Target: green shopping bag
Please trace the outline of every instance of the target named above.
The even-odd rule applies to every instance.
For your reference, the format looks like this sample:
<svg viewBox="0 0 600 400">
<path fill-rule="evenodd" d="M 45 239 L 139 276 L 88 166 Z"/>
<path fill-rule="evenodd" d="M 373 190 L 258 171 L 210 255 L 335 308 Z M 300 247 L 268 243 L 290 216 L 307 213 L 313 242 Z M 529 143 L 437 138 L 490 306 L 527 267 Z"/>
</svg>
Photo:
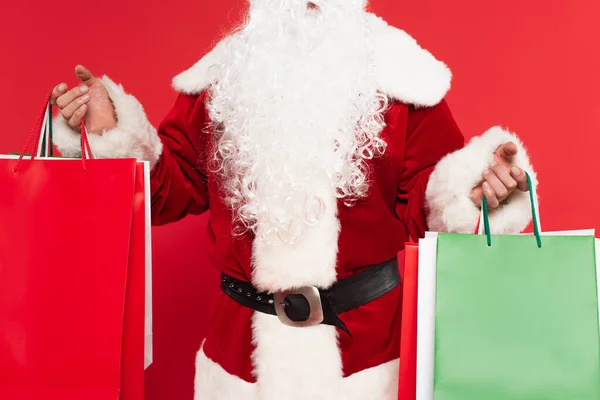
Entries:
<svg viewBox="0 0 600 400">
<path fill-rule="evenodd" d="M 434 400 L 600 400 L 600 336 L 594 236 L 541 236 L 536 210 L 532 207 L 536 235 L 490 236 L 488 213 L 484 212 L 485 235 L 438 234 L 435 319 Z M 532 205 L 535 194 L 531 189 Z"/>
</svg>

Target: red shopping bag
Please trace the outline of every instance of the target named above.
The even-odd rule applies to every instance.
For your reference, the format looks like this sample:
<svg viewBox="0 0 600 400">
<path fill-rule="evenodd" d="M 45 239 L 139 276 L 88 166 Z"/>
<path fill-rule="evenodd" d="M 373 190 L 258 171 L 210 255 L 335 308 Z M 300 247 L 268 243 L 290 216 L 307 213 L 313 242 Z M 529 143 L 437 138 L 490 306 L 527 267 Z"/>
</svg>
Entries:
<svg viewBox="0 0 600 400">
<path fill-rule="evenodd" d="M 146 244 L 145 179 L 134 159 L 88 160 L 85 153 L 90 154 L 86 130 L 82 129 L 82 160 L 0 157 L 0 186 L 3 191 L 0 201 L 0 400 L 52 399 L 73 400 L 117 399 L 134 400 L 143 398 L 145 278 Z M 39 149 L 40 135 L 34 135 L 43 128 L 43 113 L 27 141 Z"/>
<path fill-rule="evenodd" d="M 129 257 L 127 271 L 125 297 L 125 306 L 123 318 L 123 334 L 121 368 L 120 400 L 144 400 L 144 377 L 145 357 L 150 352 L 148 347 L 152 345 L 143 339 L 149 334 L 146 322 L 151 309 L 147 303 L 150 299 L 146 294 L 146 274 L 150 261 L 149 256 L 150 246 L 148 232 L 150 228 L 149 223 L 149 167 L 147 163 L 138 162 L 136 168 L 130 240 Z"/>
<path fill-rule="evenodd" d="M 399 379 L 399 400 L 415 400 L 416 396 L 417 329 L 417 309 L 418 287 L 418 243 L 407 243 L 405 247 L 405 259 L 403 275 L 403 291 L 402 308 L 400 356 Z"/>
</svg>

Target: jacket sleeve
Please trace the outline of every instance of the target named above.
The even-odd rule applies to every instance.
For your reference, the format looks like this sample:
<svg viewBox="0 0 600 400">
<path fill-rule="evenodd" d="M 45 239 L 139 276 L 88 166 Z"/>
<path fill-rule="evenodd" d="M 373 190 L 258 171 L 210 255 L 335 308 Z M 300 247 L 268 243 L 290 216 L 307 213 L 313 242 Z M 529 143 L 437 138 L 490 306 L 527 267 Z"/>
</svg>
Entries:
<svg viewBox="0 0 600 400">
<path fill-rule="evenodd" d="M 463 147 L 464 143 L 464 138 L 454 119 L 446 102 L 444 100 L 434 107 L 418 107 L 410 106 L 407 118 L 404 157 L 404 166 L 398 184 L 396 210 L 397 215 L 404 223 L 408 231 L 409 236 L 414 240 L 424 236 L 425 231 L 428 230 L 427 221 L 428 215 L 425 202 L 427 185 L 436 165 L 442 157 Z"/>
<path fill-rule="evenodd" d="M 160 225 L 176 221 L 189 214 L 198 214 L 208 210 L 209 204 L 206 163 L 206 152 L 207 136 L 205 132 L 206 124 L 205 94 L 197 95 L 179 95 L 172 109 L 157 130 L 151 125 L 139 101 L 133 96 L 126 93 L 121 85 L 117 85 L 106 76 L 102 80 L 114 105 L 118 123 L 116 127 L 101 134 L 93 134 L 89 136 L 91 149 L 95 158 L 135 158 L 141 161 L 148 161 L 151 167 L 152 221 L 154 225 Z M 54 143 L 64 157 L 81 157 L 80 135 L 71 129 L 64 118 L 60 115 L 54 119 Z"/>
<path fill-rule="evenodd" d="M 151 174 L 152 208 L 153 224 L 160 225 L 177 221 L 189 214 L 199 214 L 208 210 L 209 204 L 207 158 L 206 110 L 204 105 L 205 93 L 199 96 L 187 95 L 179 95 L 173 108 L 159 127 L 158 134 L 163 144 L 163 151 Z"/>
<path fill-rule="evenodd" d="M 512 164 L 526 171 L 531 175 L 533 182 L 537 184 L 536 176 L 530 164 L 526 150 L 519 139 L 513 134 L 499 127 L 493 127 L 482 135 L 471 139 L 465 147 L 463 136 L 454 119 L 446 102 L 442 101 L 436 106 L 424 108 L 411 108 L 408 117 L 405 151 L 405 165 L 398 187 L 397 214 L 404 222 L 412 238 L 416 239 L 423 236 L 426 230 L 441 232 L 474 233 L 480 216 L 480 208 L 473 203 L 471 196 L 472 189 L 482 182 L 482 172 L 493 162 L 495 149 L 502 144 L 511 141 L 517 145 L 519 153 L 512 159 Z M 490 212 L 490 225 L 492 232 L 498 234 L 517 233 L 526 228 L 531 219 L 531 208 L 528 193 L 516 191 L 496 209 Z"/>
</svg>

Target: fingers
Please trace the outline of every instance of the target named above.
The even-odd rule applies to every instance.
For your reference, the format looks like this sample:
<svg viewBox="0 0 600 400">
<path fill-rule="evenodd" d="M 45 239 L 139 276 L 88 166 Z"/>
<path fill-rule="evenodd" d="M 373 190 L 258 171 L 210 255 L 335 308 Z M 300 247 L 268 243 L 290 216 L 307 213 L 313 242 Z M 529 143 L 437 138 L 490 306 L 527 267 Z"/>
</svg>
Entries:
<svg viewBox="0 0 600 400">
<path fill-rule="evenodd" d="M 492 190 L 493 190 L 494 194 L 500 202 L 507 198 L 510 193 L 508 188 L 504 184 L 496 175 L 492 170 L 485 170 L 482 175 L 485 181 Z"/>
<path fill-rule="evenodd" d="M 509 196 L 515 189 L 525 192 L 529 191 L 529 186 L 526 173 L 520 168 L 513 166 L 506 166 L 498 164 L 491 168 L 493 172 L 502 183 L 507 190 L 508 188 Z M 501 198 L 504 193 L 502 189 L 499 190 L 490 182 L 494 188 L 497 195 Z"/>
<path fill-rule="evenodd" d="M 497 209 L 500 203 L 496 195 L 496 194 L 491 186 L 488 182 L 484 182 L 482 185 L 483 194 L 484 194 L 487 200 L 487 204 L 489 209 Z"/>
<path fill-rule="evenodd" d="M 479 207 L 481 207 L 483 202 L 483 197 L 485 196 L 487 200 L 487 204 L 489 209 L 494 209 L 500 206 L 500 202 L 493 189 L 486 181 L 483 184 L 473 189 L 471 194 L 471 198 L 474 203 Z"/>
<path fill-rule="evenodd" d="M 483 189 L 480 185 L 472 190 L 471 197 L 472 201 L 479 207 L 481 207 L 482 203 L 482 199 L 484 195 Z"/>
<path fill-rule="evenodd" d="M 50 98 L 50 104 L 52 105 L 56 105 L 56 102 L 58 98 L 66 92 L 68 88 L 66 84 L 65 83 L 61 83 L 55 87 L 52 92 Z"/>
<path fill-rule="evenodd" d="M 89 94 L 86 94 L 78 97 L 66 106 L 60 110 L 63 117 L 68 121 L 78 109 L 83 105 L 89 102 L 90 98 Z"/>
<path fill-rule="evenodd" d="M 524 171 L 517 167 L 508 168 L 498 164 L 493 167 L 483 172 L 482 176 L 484 180 L 481 185 L 473 189 L 471 196 L 472 200 L 476 205 L 481 206 L 483 196 L 487 197 L 489 209 L 495 209 L 517 189 L 525 192 L 529 190 L 527 177 Z"/>
<path fill-rule="evenodd" d="M 83 104 L 75 110 L 71 117 L 68 121 L 68 125 L 74 130 L 79 131 L 80 129 L 81 120 L 85 115 L 87 111 L 87 105 Z"/>
<path fill-rule="evenodd" d="M 66 107 L 72 102 L 81 96 L 89 92 L 89 90 L 87 86 L 82 85 L 78 87 L 73 89 L 72 89 L 58 97 L 56 101 L 57 105 L 61 110 Z"/>
<path fill-rule="evenodd" d="M 75 73 L 77 77 L 84 85 L 89 86 L 94 85 L 92 84 L 96 83 L 96 79 L 93 75 L 87 68 L 82 65 L 77 65 L 75 69 Z"/>
<path fill-rule="evenodd" d="M 483 179 L 483 183 L 479 186 L 473 189 L 471 193 L 471 198 L 476 205 L 481 206 L 483 197 L 487 198 L 488 207 L 492 209 L 499 207 L 500 203 L 507 199 L 516 189 L 525 192 L 529 190 L 527 175 L 523 170 L 515 166 L 511 165 L 511 160 L 518 152 L 518 146 L 513 142 L 507 142 L 498 146 L 494 155 L 494 161 L 488 170 L 484 171 L 482 175 Z"/>
<path fill-rule="evenodd" d="M 499 179 L 502 184 L 507 190 L 509 194 L 513 192 L 517 188 L 518 184 L 511 174 L 511 169 L 499 164 L 497 164 L 491 168 L 491 169 L 495 176 Z M 497 195 L 501 194 L 496 190 Z"/>
<path fill-rule="evenodd" d="M 521 191 L 526 192 L 530 190 L 528 182 L 527 177 L 527 176 L 524 172 L 524 171 L 517 167 L 512 167 L 511 170 L 511 175 L 515 180 L 517 183 L 517 188 Z"/>
</svg>

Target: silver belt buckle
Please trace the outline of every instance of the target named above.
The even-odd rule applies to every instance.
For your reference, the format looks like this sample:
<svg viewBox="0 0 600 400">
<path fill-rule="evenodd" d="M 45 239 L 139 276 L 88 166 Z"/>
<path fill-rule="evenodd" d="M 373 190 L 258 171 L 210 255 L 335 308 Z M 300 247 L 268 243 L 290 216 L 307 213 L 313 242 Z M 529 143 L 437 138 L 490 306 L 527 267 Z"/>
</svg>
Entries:
<svg viewBox="0 0 600 400">
<path fill-rule="evenodd" d="M 306 327 L 318 325 L 323 322 L 324 317 L 320 295 L 318 288 L 311 286 L 307 286 L 296 289 L 292 289 L 274 293 L 273 296 L 276 315 L 283 324 L 294 327 Z M 285 310 L 285 300 L 288 295 L 302 295 L 307 301 L 309 305 L 309 315 L 306 321 L 294 321 L 289 318 Z"/>
</svg>

